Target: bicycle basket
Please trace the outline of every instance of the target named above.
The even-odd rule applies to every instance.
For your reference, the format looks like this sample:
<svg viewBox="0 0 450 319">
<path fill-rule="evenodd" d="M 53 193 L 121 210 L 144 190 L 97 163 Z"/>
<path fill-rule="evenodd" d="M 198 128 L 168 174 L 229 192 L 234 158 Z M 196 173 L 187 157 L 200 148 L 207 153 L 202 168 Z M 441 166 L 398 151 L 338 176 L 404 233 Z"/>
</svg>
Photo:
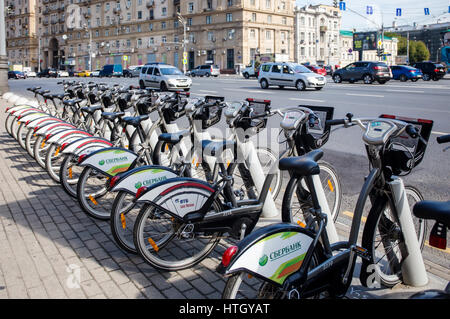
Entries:
<svg viewBox="0 0 450 319">
<path fill-rule="evenodd" d="M 204 100 L 205 103 L 198 112 L 195 113 L 194 118 L 196 120 L 202 120 L 202 129 L 204 130 L 220 122 L 222 113 L 222 109 L 219 104 L 219 103 L 224 101 L 225 99 L 224 97 L 214 96 L 206 96 Z"/>
<path fill-rule="evenodd" d="M 409 172 L 421 162 L 424 156 L 427 145 L 431 132 L 433 124 L 433 120 L 418 119 L 382 114 L 380 118 L 396 119 L 414 125 L 419 134 L 422 139 L 410 137 L 405 131 L 399 136 L 390 139 L 389 146 L 383 156 L 384 165 L 390 167 L 395 175 L 399 175 L 403 172 Z"/>
<path fill-rule="evenodd" d="M 90 93 L 88 94 L 89 102 L 92 104 L 96 104 L 97 100 L 96 95 L 95 93 Z"/>
<path fill-rule="evenodd" d="M 189 92 L 176 92 L 176 102 L 171 103 L 168 107 L 164 108 L 163 112 L 163 116 L 165 120 L 168 124 L 185 115 L 185 107 L 188 102 L 187 98 L 190 96 Z"/>
<path fill-rule="evenodd" d="M 111 94 L 105 94 L 102 98 L 102 102 L 105 108 L 107 108 L 113 105 L 113 100 L 112 102 Z"/>
<path fill-rule="evenodd" d="M 246 131 L 252 127 L 252 134 L 247 134 L 250 135 L 257 134 L 265 128 L 267 124 L 268 115 L 270 111 L 271 100 L 262 100 L 250 98 L 247 98 L 246 101 L 249 102 L 249 107 L 243 112 L 241 117 L 235 124 L 237 128 L 240 128 Z"/>
<path fill-rule="evenodd" d="M 328 140 L 330 135 L 331 127 L 330 125 L 326 125 L 326 121 L 331 120 L 334 114 L 334 108 L 325 106 L 315 106 L 299 105 L 299 107 L 303 107 L 311 109 L 314 113 L 319 119 L 315 121 L 315 126 L 311 128 L 307 125 L 307 133 L 301 136 L 303 143 L 309 149 L 308 151 L 322 147 Z"/>
<path fill-rule="evenodd" d="M 143 115 L 151 113 L 153 109 L 154 103 L 152 103 L 152 98 L 141 98 L 137 103 L 136 105 L 139 115 Z"/>
<path fill-rule="evenodd" d="M 125 111 L 129 106 L 128 107 L 128 102 L 129 102 L 131 98 L 131 94 L 127 93 L 123 94 L 121 94 L 117 100 L 117 103 L 121 112 Z"/>
</svg>

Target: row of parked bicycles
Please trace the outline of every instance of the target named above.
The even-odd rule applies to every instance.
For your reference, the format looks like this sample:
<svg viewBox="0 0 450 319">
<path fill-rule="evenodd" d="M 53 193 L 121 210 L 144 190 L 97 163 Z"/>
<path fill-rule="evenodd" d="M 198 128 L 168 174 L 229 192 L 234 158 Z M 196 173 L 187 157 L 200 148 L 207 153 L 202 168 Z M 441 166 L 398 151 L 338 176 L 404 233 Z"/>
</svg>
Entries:
<svg viewBox="0 0 450 319">
<path fill-rule="evenodd" d="M 69 195 L 76 199 L 85 213 L 94 218 L 109 221 L 116 244 L 126 252 L 140 255 L 147 263 L 160 270 L 175 271 L 193 267 L 211 254 L 222 239 L 228 246 L 216 271 L 228 278 L 223 294 L 223 298 L 288 298 L 341 297 L 346 294 L 354 274 L 357 257 L 362 259 L 360 278 L 362 284 L 371 287 L 374 278 L 382 285 L 391 287 L 402 281 L 416 286 L 425 285 L 428 281 L 421 253 L 426 235 L 426 219 L 437 221 L 430 234 L 430 244 L 445 249 L 446 231 L 449 224 L 449 204 L 424 201 L 419 191 L 411 186 L 404 186 L 401 176 L 409 173 L 423 160 L 433 121 L 382 115 L 378 118 L 355 118 L 350 113 L 343 119 L 333 119 L 334 109 L 330 107 L 300 106 L 273 110 L 271 101 L 248 98 L 244 101 L 230 102 L 219 96 L 192 98 L 188 92 L 162 92 L 102 83 L 62 81 L 63 94 L 54 94 L 40 87 L 28 88 L 34 95 L 33 101 L 8 92 L 2 97 L 12 105 L 7 107 L 6 130 Z M 357 201 L 348 240 L 340 240 L 334 223 L 338 217 L 342 196 L 341 180 L 332 165 L 322 160 L 323 152 L 320 148 L 329 140 L 332 126 L 361 128 L 369 165 L 369 171 Z M 276 116 L 281 118 L 275 139 L 281 151 L 275 152 L 269 147 L 255 146 L 254 142 L 266 128 L 269 118 Z M 275 203 L 282 187 L 284 170 L 289 179 L 282 198 L 281 222 L 257 228 L 259 218 L 279 215 Z M 366 201 L 370 203 L 361 243 L 357 243 Z M 438 142 L 450 142 L 450 136 L 440 136 Z M 227 131 L 220 138 L 210 133 Z"/>
</svg>

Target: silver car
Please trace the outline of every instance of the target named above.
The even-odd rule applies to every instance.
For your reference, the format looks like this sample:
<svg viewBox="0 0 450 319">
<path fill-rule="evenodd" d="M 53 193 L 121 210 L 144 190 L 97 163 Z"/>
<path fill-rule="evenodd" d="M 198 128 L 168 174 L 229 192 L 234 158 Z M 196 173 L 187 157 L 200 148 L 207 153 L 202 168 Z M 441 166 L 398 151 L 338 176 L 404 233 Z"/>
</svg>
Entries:
<svg viewBox="0 0 450 319">
<path fill-rule="evenodd" d="M 162 91 L 166 91 L 168 90 L 173 91 L 180 90 L 189 91 L 192 84 L 192 80 L 188 77 L 183 74 L 179 69 L 173 66 L 167 64 L 161 63 L 150 63 L 142 67 L 141 72 L 139 78 L 139 84 L 141 88 L 151 87 L 152 88 L 157 88 Z"/>
<path fill-rule="evenodd" d="M 198 76 L 204 77 L 203 76 L 209 77 L 211 76 L 218 77 L 220 74 L 220 68 L 216 65 L 201 65 L 197 67 L 190 71 L 190 75 L 193 77 Z"/>
<path fill-rule="evenodd" d="M 265 63 L 261 65 L 258 78 L 261 88 L 266 89 L 270 86 L 276 86 L 283 88 L 287 86 L 294 87 L 302 91 L 308 88 L 314 88 L 317 90 L 321 90 L 326 84 L 326 78 L 309 70 L 309 69 L 302 65 L 294 63 L 273 63 Z"/>
</svg>

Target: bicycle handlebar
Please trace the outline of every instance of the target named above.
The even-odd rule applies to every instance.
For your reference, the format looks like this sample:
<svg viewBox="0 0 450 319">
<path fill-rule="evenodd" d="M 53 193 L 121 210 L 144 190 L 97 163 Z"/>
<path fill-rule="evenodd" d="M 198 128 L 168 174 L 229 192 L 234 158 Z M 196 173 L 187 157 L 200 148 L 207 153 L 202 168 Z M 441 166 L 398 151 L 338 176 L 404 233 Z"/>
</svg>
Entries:
<svg viewBox="0 0 450 319">
<path fill-rule="evenodd" d="M 437 143 L 440 144 L 446 143 L 450 142 L 450 134 L 446 134 L 448 135 L 445 135 L 437 137 Z"/>
</svg>

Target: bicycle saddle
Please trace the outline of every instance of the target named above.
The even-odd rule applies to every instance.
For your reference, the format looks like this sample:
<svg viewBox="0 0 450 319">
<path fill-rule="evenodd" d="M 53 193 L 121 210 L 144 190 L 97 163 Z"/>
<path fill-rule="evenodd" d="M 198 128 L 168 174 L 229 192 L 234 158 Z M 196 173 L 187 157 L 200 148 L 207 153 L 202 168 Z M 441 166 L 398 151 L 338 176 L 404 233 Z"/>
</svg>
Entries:
<svg viewBox="0 0 450 319">
<path fill-rule="evenodd" d="M 426 201 L 421 201 L 414 205 L 413 209 L 413 213 L 416 217 L 424 219 L 431 219 L 436 221 L 442 223 L 448 227 L 450 224 L 450 201 L 443 202 L 424 200 Z"/>
<path fill-rule="evenodd" d="M 30 87 L 32 88 L 27 88 L 28 91 L 30 91 L 34 92 L 41 89 L 41 87 Z"/>
<path fill-rule="evenodd" d="M 115 112 L 117 113 L 111 112 L 103 112 L 102 115 L 103 118 L 110 121 L 114 121 L 117 118 L 119 118 L 125 115 L 125 112 Z"/>
<path fill-rule="evenodd" d="M 284 158 L 279 161 L 279 170 L 285 170 L 292 171 L 296 174 L 303 176 L 316 175 L 320 173 L 320 170 L 317 161 L 321 159 L 323 155 L 323 150 L 314 150 L 307 154 L 302 156 L 294 157 Z"/>
<path fill-rule="evenodd" d="M 62 102 L 67 105 L 70 106 L 72 106 L 82 101 L 82 99 L 75 99 L 71 100 L 63 100 Z"/>
<path fill-rule="evenodd" d="M 52 97 L 54 99 L 58 99 L 63 100 L 65 96 L 66 96 L 70 95 L 67 93 L 63 93 L 65 94 L 53 94 Z"/>
<path fill-rule="evenodd" d="M 163 133 L 159 135 L 158 140 L 166 142 L 170 144 L 175 144 L 179 143 L 182 139 L 184 137 L 189 135 L 190 134 L 190 130 L 184 130 L 179 132 L 173 133 Z"/>
<path fill-rule="evenodd" d="M 140 115 L 142 116 L 132 117 L 123 117 L 122 120 L 124 122 L 127 124 L 131 125 L 135 127 L 139 126 L 139 124 L 143 121 L 148 119 L 149 117 L 149 115 Z"/>
<path fill-rule="evenodd" d="M 235 140 L 224 140 L 220 141 L 202 140 L 202 150 L 204 155 L 221 157 L 219 156 L 227 149 L 231 149 L 233 152 L 234 156 L 235 156 L 237 152 L 236 147 L 237 149 L 237 144 Z"/>
<path fill-rule="evenodd" d="M 96 111 L 102 109 L 102 106 L 100 105 L 93 105 L 89 107 L 83 107 L 82 106 L 81 111 L 89 114 L 93 114 Z"/>
</svg>

